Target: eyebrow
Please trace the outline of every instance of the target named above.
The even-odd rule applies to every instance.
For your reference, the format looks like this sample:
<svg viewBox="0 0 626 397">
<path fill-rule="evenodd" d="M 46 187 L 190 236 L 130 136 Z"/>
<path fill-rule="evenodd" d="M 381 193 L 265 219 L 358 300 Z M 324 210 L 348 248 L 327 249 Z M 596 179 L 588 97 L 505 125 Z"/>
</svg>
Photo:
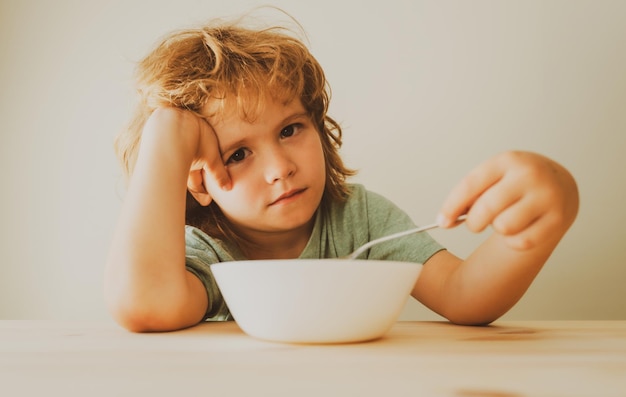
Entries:
<svg viewBox="0 0 626 397">
<path fill-rule="evenodd" d="M 302 112 L 296 113 L 295 113 L 288 116 L 284 118 L 281 122 L 276 125 L 281 126 L 289 125 L 293 120 L 296 120 L 300 118 L 308 118 L 309 114 L 305 111 Z"/>
</svg>

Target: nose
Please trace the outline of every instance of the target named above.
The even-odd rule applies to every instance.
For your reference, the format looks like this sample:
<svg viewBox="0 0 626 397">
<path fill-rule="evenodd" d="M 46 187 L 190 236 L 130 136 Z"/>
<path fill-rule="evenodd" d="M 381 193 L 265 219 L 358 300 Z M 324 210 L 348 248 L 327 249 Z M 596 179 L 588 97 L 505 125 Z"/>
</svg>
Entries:
<svg viewBox="0 0 626 397">
<path fill-rule="evenodd" d="M 277 148 L 268 152 L 265 159 L 264 170 L 266 182 L 270 184 L 283 180 L 291 176 L 295 173 L 297 168 L 296 165 L 284 148 Z"/>
</svg>

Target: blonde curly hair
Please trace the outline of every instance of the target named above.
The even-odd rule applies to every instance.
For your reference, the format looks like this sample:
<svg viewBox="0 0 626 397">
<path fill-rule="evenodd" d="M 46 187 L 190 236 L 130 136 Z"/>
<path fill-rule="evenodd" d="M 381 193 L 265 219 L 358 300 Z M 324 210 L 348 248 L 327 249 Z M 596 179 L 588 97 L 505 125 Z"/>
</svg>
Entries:
<svg viewBox="0 0 626 397">
<path fill-rule="evenodd" d="M 216 113 L 235 108 L 243 119 L 251 121 L 261 112 L 267 98 L 285 101 L 299 99 L 316 127 L 322 143 L 326 168 L 326 185 L 321 205 L 324 209 L 331 200 L 344 201 L 349 193 L 345 179 L 356 172 L 344 166 L 338 151 L 342 143 L 342 131 L 340 125 L 327 114 L 330 97 L 330 88 L 320 65 L 300 39 L 285 27 L 247 28 L 237 23 L 215 20 L 200 28 L 180 30 L 170 33 L 137 65 L 136 80 L 139 99 L 135 112 L 127 128 L 118 135 L 115 141 L 115 150 L 127 178 L 132 174 L 141 139 L 143 127 L 151 113 L 157 108 L 167 106 L 189 110 L 200 116 L 208 101 L 217 101 Z M 203 208 L 187 193 L 186 223 L 199 228 L 215 238 L 234 240 L 238 239 L 215 202 Z"/>
</svg>

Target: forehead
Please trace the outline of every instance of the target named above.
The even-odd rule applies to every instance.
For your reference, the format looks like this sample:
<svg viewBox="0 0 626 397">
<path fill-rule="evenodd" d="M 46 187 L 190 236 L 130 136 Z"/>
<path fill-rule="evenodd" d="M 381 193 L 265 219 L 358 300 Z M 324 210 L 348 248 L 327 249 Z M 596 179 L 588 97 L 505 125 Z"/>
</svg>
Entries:
<svg viewBox="0 0 626 397">
<path fill-rule="evenodd" d="M 264 98 L 253 101 L 238 97 L 231 97 L 216 99 L 210 99 L 202 109 L 202 113 L 213 127 L 236 124 L 265 124 L 279 121 L 297 114 L 303 115 L 307 113 L 299 98 L 291 99 L 286 100 L 269 96 L 265 96 Z"/>
<path fill-rule="evenodd" d="M 284 106 L 288 106 L 291 102 L 296 101 L 301 102 L 299 99 L 301 90 L 294 86 L 283 84 L 272 83 L 268 81 L 262 82 L 252 82 L 246 87 L 243 83 L 227 88 L 217 88 L 210 93 L 203 110 L 204 115 L 213 118 L 236 116 L 241 119 L 252 123 L 257 118 L 265 111 L 267 107 L 282 103 Z"/>
</svg>

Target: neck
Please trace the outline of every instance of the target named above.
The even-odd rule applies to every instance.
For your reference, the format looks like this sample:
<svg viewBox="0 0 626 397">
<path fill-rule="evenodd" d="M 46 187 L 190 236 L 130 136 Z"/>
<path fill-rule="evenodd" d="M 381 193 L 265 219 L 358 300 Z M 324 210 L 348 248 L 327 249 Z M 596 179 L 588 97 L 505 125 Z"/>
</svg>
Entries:
<svg viewBox="0 0 626 397">
<path fill-rule="evenodd" d="M 298 258 L 306 246 L 308 242 L 312 232 L 314 221 L 312 220 L 299 228 L 283 232 L 260 232 L 254 231 L 245 233 L 245 237 L 246 242 L 242 243 L 240 248 L 243 254 L 250 260 L 271 259 L 293 259 Z"/>
</svg>

